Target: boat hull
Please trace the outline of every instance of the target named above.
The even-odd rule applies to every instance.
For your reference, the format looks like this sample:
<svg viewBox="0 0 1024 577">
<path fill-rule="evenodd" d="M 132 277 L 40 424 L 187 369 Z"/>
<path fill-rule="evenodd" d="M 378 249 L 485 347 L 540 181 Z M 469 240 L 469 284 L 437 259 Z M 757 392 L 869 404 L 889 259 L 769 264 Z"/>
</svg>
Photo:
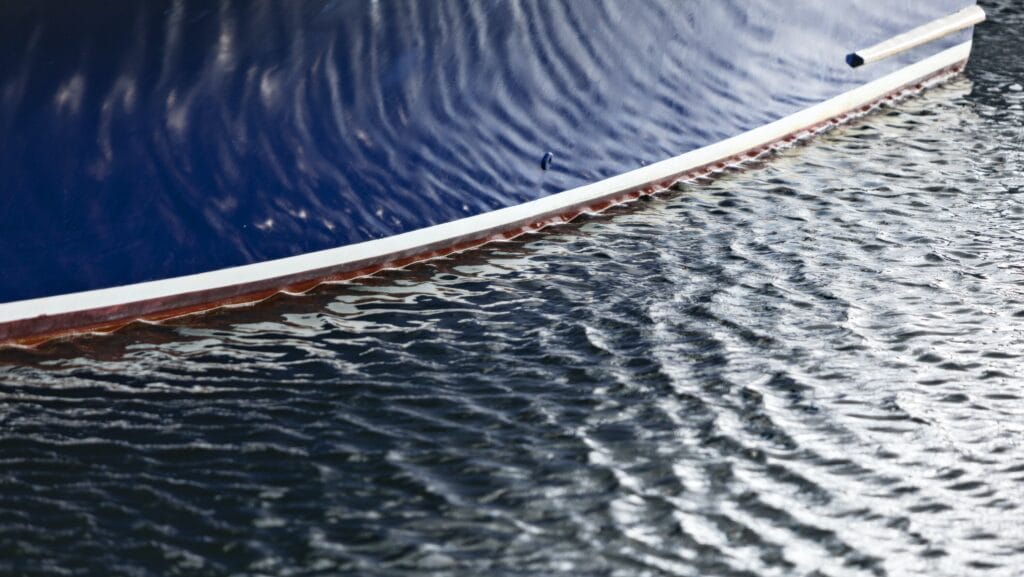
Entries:
<svg viewBox="0 0 1024 577">
<path fill-rule="evenodd" d="M 80 19 L 44 10 L 46 2 L 18 8 L 5 19 L 3 62 L 4 99 L 0 108 L 0 175 L 7 195 L 0 216 L 7 238 L 0 250 L 0 342 L 33 342 L 68 332 L 107 329 L 137 318 L 166 318 L 368 273 L 527 231 L 764 153 L 769 147 L 870 108 L 884 98 L 956 71 L 970 55 L 969 29 L 863 68 L 850 69 L 844 59 L 851 48 L 878 41 L 971 3 L 945 1 L 838 18 L 815 2 L 789 1 L 758 9 L 718 2 L 644 2 L 623 13 L 618 2 L 323 2 L 298 5 L 282 2 L 192 3 L 180 0 L 166 3 L 86 2 Z"/>
</svg>

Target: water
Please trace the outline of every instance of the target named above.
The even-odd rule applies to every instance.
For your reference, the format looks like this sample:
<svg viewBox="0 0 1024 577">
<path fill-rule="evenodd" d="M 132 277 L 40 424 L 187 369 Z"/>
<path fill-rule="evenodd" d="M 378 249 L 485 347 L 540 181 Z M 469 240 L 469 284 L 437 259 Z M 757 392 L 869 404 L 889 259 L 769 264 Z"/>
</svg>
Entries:
<svg viewBox="0 0 1024 577">
<path fill-rule="evenodd" d="M 0 374 L 0 573 L 14 575 L 965 575 L 1018 575 L 1024 565 L 1024 369 L 1024 226 L 1024 71 L 1018 54 L 1024 11 L 1010 0 L 989 8 L 967 76 L 742 170 L 560 228 L 387 274 L 257 306 L 26 351 L 5 351 Z"/>
</svg>

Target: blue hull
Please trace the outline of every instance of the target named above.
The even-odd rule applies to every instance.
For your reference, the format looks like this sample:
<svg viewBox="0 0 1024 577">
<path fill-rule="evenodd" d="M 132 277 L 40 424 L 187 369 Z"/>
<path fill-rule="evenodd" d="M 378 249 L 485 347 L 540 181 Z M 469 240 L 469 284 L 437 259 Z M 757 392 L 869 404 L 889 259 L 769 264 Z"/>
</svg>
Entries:
<svg viewBox="0 0 1024 577">
<path fill-rule="evenodd" d="M 0 271 L 0 305 L 194 275 L 365 243 L 534 201 L 714 144 L 842 94 L 969 40 L 968 29 L 872 65 L 851 69 L 844 59 L 849 52 L 973 4 L 970 0 L 934 0 L 887 5 L 860 0 L 751 2 L 650 0 L 480 1 L 352 0 L 280 1 L 137 0 L 0 3 Z M 168 298 L 144 310 L 125 308 L 59 322 L 0 321 L 0 341 L 19 338 L 225 298 L 196 288 L 190 301 Z M 254 288 L 273 290 L 272 278 Z"/>
</svg>

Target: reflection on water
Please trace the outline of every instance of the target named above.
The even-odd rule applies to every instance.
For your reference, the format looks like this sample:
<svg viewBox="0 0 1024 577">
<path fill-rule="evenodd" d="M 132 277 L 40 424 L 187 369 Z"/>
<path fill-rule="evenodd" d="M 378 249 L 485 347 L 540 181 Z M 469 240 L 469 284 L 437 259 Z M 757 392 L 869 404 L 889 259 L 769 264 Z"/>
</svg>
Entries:
<svg viewBox="0 0 1024 577">
<path fill-rule="evenodd" d="M 1024 339 L 1019 325 L 1024 314 L 1024 202 L 1024 77 L 1013 40 L 1024 23 L 1020 7 L 990 8 L 994 21 L 981 30 L 969 76 L 749 168 L 560 229 L 364 280 L 165 326 L 139 326 L 113 336 L 4 353 L 0 377 L 0 573 L 16 574 L 710 575 L 1016 575 L 1024 562 L 1024 533 L 1020 524 L 1024 470 Z"/>
<path fill-rule="evenodd" d="M 390 236 L 532 200 L 634 169 L 757 127 L 966 39 L 965 31 L 930 46 L 854 71 L 844 64 L 844 47 L 960 7 L 964 0 L 934 0 L 885 7 L 841 0 L 862 13 L 857 19 L 834 20 L 829 13 L 845 8 L 812 0 L 765 2 L 648 0 L 626 7 L 616 0 L 450 0 L 446 2 L 338 0 L 35 0 L 1 5 L 0 32 L 0 226 L 0 294 L 8 302 L 170 278 L 292 256 Z M 540 165 L 547 150 L 559 160 L 543 170 Z"/>
</svg>

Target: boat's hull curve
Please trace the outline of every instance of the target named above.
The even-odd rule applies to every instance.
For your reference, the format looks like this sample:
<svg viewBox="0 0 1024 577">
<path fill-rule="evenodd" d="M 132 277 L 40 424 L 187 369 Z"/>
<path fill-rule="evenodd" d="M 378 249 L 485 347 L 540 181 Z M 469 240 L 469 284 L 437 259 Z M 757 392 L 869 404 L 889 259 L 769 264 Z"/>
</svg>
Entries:
<svg viewBox="0 0 1024 577">
<path fill-rule="evenodd" d="M 0 340 L 14 340 L 118 323 L 133 317 L 179 314 L 221 303 L 255 299 L 290 285 L 302 288 L 324 277 L 344 277 L 450 250 L 603 203 L 693 168 L 681 162 L 628 180 L 615 176 L 722 142 L 887 77 L 894 79 L 855 107 L 962 62 L 969 30 L 857 71 L 845 67 L 845 53 L 971 4 L 952 0 L 896 8 L 861 2 L 827 3 L 791 0 L 760 8 L 717 2 L 613 2 L 276 2 L 79 2 L 64 12 L 43 1 L 5 10 L 0 38 L 0 224 L 6 232 L 0 251 Z M 557 202 L 544 200 L 601 183 L 612 183 Z M 214 276 L 224 269 L 243 270 L 236 283 Z M 749 149 L 760 149 L 778 134 L 749 139 Z M 933 65 L 899 77 L 910 65 L 932 59 Z M 466 222 L 465 233 L 451 226 L 433 237 L 422 232 Z M 727 150 L 729 158 L 746 152 L 741 143 Z M 250 272 L 283 259 L 294 264 Z M 827 117 L 848 113 L 838 103 Z"/>
</svg>

